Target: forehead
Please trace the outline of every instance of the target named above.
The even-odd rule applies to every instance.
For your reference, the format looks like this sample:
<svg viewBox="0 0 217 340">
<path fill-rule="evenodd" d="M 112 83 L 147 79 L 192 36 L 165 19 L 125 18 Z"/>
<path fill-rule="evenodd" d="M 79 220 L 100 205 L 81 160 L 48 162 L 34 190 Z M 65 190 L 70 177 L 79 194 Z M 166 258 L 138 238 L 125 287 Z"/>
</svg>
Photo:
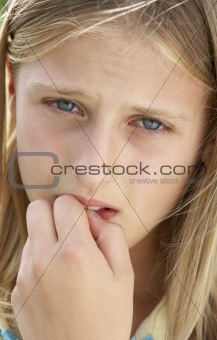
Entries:
<svg viewBox="0 0 217 340">
<path fill-rule="evenodd" d="M 61 44 L 52 52 L 40 58 L 40 62 L 37 61 L 20 65 L 22 77 L 26 84 L 34 82 L 37 80 L 46 84 L 57 84 L 61 87 L 71 88 L 78 86 L 89 92 L 99 98 L 104 95 L 111 96 L 111 98 L 130 98 L 137 101 L 139 97 L 150 102 L 154 100 L 157 103 L 166 104 L 172 110 L 174 105 L 182 106 L 187 104 L 191 109 L 192 104 L 202 106 L 208 94 L 207 90 L 189 76 L 179 69 L 179 67 L 163 55 L 148 38 L 142 42 L 129 45 L 129 40 L 119 39 L 99 39 L 89 36 L 85 36 L 77 38 L 72 37 L 68 39 Z"/>
</svg>

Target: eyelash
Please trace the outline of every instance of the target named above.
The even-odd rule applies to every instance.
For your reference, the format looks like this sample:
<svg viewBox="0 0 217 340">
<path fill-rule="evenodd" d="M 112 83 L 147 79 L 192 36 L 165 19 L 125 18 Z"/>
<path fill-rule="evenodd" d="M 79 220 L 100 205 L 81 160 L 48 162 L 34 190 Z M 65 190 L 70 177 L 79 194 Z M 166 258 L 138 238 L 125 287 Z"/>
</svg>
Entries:
<svg viewBox="0 0 217 340">
<path fill-rule="evenodd" d="M 146 134 L 147 135 L 155 136 L 164 135 L 172 132 L 172 128 L 166 125 L 159 120 L 153 118 L 148 116 L 141 116 L 138 118 L 139 119 L 132 121 L 137 123 L 131 125 L 137 126 L 136 127 L 136 129 L 141 129 L 142 133 Z M 163 127 L 159 129 L 153 129 L 153 130 L 145 128 L 146 127 L 141 127 L 138 125 L 143 119 L 146 120 L 154 122 L 160 124 L 159 128 L 160 127 Z"/>
<path fill-rule="evenodd" d="M 151 117 L 147 116 L 141 116 L 137 119 L 130 122 L 137 122 L 132 124 L 130 124 L 136 126 L 135 130 L 137 129 L 141 130 L 143 134 L 149 135 L 153 135 L 157 136 L 162 135 L 169 133 L 171 133 L 173 129 L 160 121 Z M 154 122 L 160 123 L 160 127 L 164 127 L 162 128 L 153 130 L 145 128 L 146 127 L 140 127 L 138 124 L 144 119 Z M 51 106 L 51 110 L 55 112 L 58 116 L 65 117 L 69 119 L 71 119 L 72 115 L 72 111 L 64 111 L 57 108 L 59 107 L 53 108 Z M 56 104 L 59 101 L 75 104 L 74 105 L 73 109 L 76 108 L 80 110 L 79 106 L 74 102 L 64 99 L 56 99 L 58 100 L 54 100 L 44 101 L 44 103 L 50 107 L 52 104 Z M 81 111 L 77 111 L 73 113 L 81 113 Z"/>
</svg>

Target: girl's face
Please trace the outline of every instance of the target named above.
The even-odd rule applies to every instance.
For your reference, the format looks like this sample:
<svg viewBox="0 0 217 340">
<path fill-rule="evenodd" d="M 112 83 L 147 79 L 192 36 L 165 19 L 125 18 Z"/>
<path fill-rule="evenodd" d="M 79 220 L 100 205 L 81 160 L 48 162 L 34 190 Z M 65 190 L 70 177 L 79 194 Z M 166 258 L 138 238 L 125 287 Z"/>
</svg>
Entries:
<svg viewBox="0 0 217 340">
<path fill-rule="evenodd" d="M 20 65 L 14 94 L 10 85 L 11 109 L 16 115 L 17 133 L 17 152 L 51 152 L 57 156 L 56 162 L 50 155 L 19 156 L 18 160 L 23 183 L 27 185 L 47 185 L 53 182 L 56 173 L 60 182 L 49 189 L 45 188 L 25 189 L 31 202 L 42 197 L 52 204 L 58 195 L 69 194 L 88 199 L 92 197 L 117 210 L 111 221 L 120 224 L 124 229 L 129 250 L 140 241 L 163 220 L 179 198 L 189 178 L 189 166 L 195 165 L 199 160 L 199 150 L 207 118 L 206 100 L 208 93 L 203 87 L 187 76 L 164 57 L 148 42 L 123 51 L 127 45 L 121 45 L 109 40 L 97 40 L 86 36 L 67 40 L 54 51 L 39 60 Z M 109 170 L 108 165 L 113 175 L 105 175 Z"/>
</svg>

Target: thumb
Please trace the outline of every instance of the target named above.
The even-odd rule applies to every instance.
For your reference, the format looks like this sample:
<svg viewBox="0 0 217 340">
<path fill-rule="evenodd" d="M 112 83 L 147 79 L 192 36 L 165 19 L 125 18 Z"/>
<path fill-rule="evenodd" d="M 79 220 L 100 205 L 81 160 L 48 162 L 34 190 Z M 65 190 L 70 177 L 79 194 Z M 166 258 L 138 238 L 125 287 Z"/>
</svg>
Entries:
<svg viewBox="0 0 217 340">
<path fill-rule="evenodd" d="M 129 271 L 132 272 L 132 265 L 127 244 L 124 230 L 122 226 L 116 223 L 109 222 L 100 217 L 96 212 L 91 210 L 87 210 L 87 215 L 91 232 L 99 249 L 100 249 L 106 259 L 112 270 L 115 275 L 120 275 L 120 273 L 129 274 Z"/>
</svg>

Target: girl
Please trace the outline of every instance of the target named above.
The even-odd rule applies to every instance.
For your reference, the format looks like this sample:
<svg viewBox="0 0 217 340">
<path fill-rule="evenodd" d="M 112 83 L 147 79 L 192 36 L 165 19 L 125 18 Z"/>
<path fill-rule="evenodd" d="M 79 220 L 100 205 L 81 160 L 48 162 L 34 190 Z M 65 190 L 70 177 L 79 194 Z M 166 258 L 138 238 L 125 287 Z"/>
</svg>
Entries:
<svg viewBox="0 0 217 340">
<path fill-rule="evenodd" d="M 0 264 L 1 336 L 5 339 L 68 339 L 149 340 L 217 339 L 217 304 L 216 277 L 217 271 L 216 146 L 217 3 L 213 0 L 186 0 L 181 2 L 174 0 L 119 1 L 55 0 L 11 0 L 2 15 L 0 43 L 1 50 L 0 67 L 1 171 L 0 231 L 1 235 Z"/>
</svg>

